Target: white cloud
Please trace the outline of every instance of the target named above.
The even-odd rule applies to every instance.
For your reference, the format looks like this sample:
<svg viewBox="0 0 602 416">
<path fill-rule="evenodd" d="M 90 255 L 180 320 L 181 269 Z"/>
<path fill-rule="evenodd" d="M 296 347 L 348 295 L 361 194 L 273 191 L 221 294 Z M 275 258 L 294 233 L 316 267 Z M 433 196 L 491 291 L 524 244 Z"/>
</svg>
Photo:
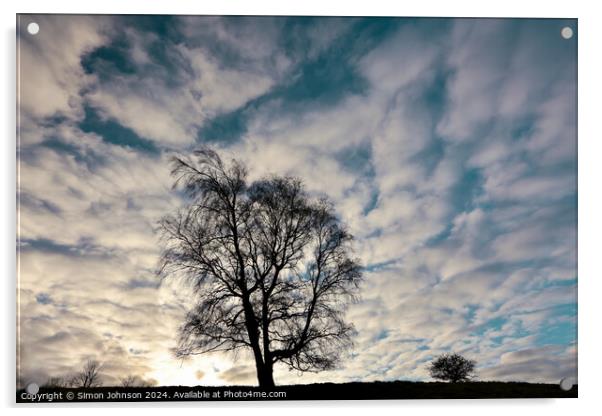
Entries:
<svg viewBox="0 0 602 416">
<path fill-rule="evenodd" d="M 501 356 L 499 365 L 494 366 L 483 370 L 480 378 L 484 380 L 496 380 L 513 381 L 526 379 L 530 379 L 536 382 L 559 383 L 563 378 L 572 377 L 576 380 L 577 376 L 577 359 L 576 352 L 573 347 L 564 349 L 561 347 L 544 347 L 540 348 L 528 349 L 506 353 Z"/>
<path fill-rule="evenodd" d="M 550 57 L 536 55 L 537 46 L 520 30 L 517 45 L 508 43 L 503 21 L 458 20 L 449 36 L 434 42 L 427 31 L 403 29 L 351 64 L 370 84 L 362 93 L 348 94 L 334 104 L 298 107 L 291 113 L 283 96 L 256 106 L 249 115 L 246 135 L 223 151 L 248 163 L 251 180 L 269 173 L 301 176 L 311 192 L 329 195 L 357 238 L 357 253 L 368 267 L 361 301 L 351 306 L 347 314 L 358 330 L 355 349 L 338 370 L 301 376 L 278 366 L 277 383 L 296 382 L 428 378 L 425 366 L 431 357 L 451 348 L 478 360 L 481 379 L 556 381 L 561 374 L 571 373 L 576 355 L 575 347 L 538 345 L 537 331 L 557 318 L 553 308 L 575 302 L 575 286 L 566 284 L 576 274 L 574 207 L 565 202 L 576 190 L 571 166 L 575 149 L 572 87 L 547 88 L 555 79 L 573 79 L 567 66 L 549 74 Z M 126 372 L 171 384 L 254 383 L 253 363 L 249 356 L 212 355 L 192 359 L 181 366 L 168 354 L 188 296 L 169 284 L 155 289 L 152 271 L 159 251 L 152 228 L 158 218 L 182 203 L 171 190 L 165 148 L 182 149 L 194 145 L 198 128 L 215 115 L 234 110 L 295 75 L 295 65 L 324 51 L 350 29 L 344 21 L 330 21 L 333 25 L 318 25 L 303 53 L 287 55 L 277 40 L 283 26 L 275 19 L 243 19 L 234 27 L 229 19 L 183 17 L 184 40 L 170 45 L 184 68 L 169 79 L 159 70 L 137 75 L 117 75 L 102 81 L 84 74 L 78 62 L 82 54 L 107 41 L 102 19 L 88 31 L 83 20 L 41 20 L 41 31 L 52 30 L 57 37 L 81 34 L 55 55 L 35 55 L 35 44 L 23 40 L 23 58 L 31 64 L 20 74 L 32 84 L 22 97 L 21 239 L 28 242 L 21 253 L 21 368 L 24 378 L 66 374 L 94 355 L 106 357 L 105 378 L 113 382 Z M 155 142 L 162 152 L 154 156 L 105 142 L 99 135 L 81 132 L 74 123 L 82 117 L 82 101 L 87 100 L 104 118 L 110 118 Z M 142 68 L 155 65 L 149 46 L 157 37 L 131 28 L 123 33 L 131 44 L 132 60 Z M 424 97 L 441 74 L 447 74 L 443 102 L 438 110 Z M 39 143 L 53 136 L 73 151 L 58 151 Z M 70 119 L 54 126 L 39 119 L 60 112 Z M 359 149 L 366 161 L 344 160 L 349 150 Z M 467 170 L 477 171 L 478 184 L 467 184 Z M 32 64 L 49 70 L 31 72 Z M 36 301 L 42 293 L 51 301 Z M 223 49 L 212 49 L 210 39 Z"/>
<path fill-rule="evenodd" d="M 110 26 L 110 20 L 104 17 L 72 16 L 68 19 L 61 19 L 54 16 L 31 16 L 40 25 L 40 33 L 35 36 L 26 33 L 26 24 L 19 28 L 19 76 L 18 97 L 19 107 L 24 116 L 37 117 L 47 117 L 58 114 L 65 116 L 73 116 L 81 113 L 82 98 L 79 91 L 94 82 L 95 76 L 85 74 L 80 64 L 81 56 L 106 42 L 106 32 Z"/>
</svg>

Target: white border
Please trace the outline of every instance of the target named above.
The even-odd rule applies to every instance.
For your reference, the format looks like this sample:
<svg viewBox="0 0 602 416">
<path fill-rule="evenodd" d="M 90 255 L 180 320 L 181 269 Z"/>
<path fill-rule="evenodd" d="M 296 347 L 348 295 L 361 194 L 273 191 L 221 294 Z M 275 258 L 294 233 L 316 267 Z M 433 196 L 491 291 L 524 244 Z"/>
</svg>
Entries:
<svg viewBox="0 0 602 416">
<path fill-rule="evenodd" d="M 595 7 L 595 2 L 563 1 L 532 2 L 510 0 L 494 2 L 461 0 L 447 1 L 423 0 L 403 3 L 383 0 L 347 1 L 306 0 L 293 3 L 267 0 L 206 2 L 197 0 L 165 0 L 161 2 L 140 0 L 104 0 L 93 2 L 66 0 L 22 0 L 17 3 L 2 2 L 2 74 L 0 81 L 4 92 L 0 112 L 5 134 L 2 142 L 2 201 L 1 208 L 3 221 L 0 255 L 0 263 L 4 266 L 3 281 L 2 357 L 5 364 L 0 378 L 3 406 L 14 407 L 15 307 L 15 66 L 15 13 L 39 13 L 216 14 L 327 15 L 368 15 L 498 17 L 561 17 L 578 18 L 579 58 L 579 391 L 580 398 L 576 400 L 519 400 L 360 402 L 206 403 L 145 404 L 144 413 L 163 414 L 169 406 L 177 411 L 214 412 L 230 414 L 265 414 L 266 406 L 270 412 L 305 415 L 318 409 L 333 412 L 335 407 L 345 407 L 344 412 L 365 413 L 370 407 L 377 407 L 379 411 L 393 414 L 408 413 L 457 415 L 482 414 L 507 416 L 509 412 L 559 415 L 589 413 L 600 407 L 597 401 L 601 372 L 600 347 L 601 288 L 600 245 L 597 241 L 602 231 L 600 216 L 602 209 L 601 185 L 602 177 L 600 158 L 602 154 L 599 120 L 601 88 L 599 79 L 602 72 L 600 56 L 602 17 Z M 82 405 L 68 409 L 45 405 L 36 408 L 47 414 L 81 413 Z M 97 405 L 85 411 L 94 414 L 104 414 L 106 405 Z M 126 406 L 121 404 L 111 404 L 110 409 Z"/>
</svg>

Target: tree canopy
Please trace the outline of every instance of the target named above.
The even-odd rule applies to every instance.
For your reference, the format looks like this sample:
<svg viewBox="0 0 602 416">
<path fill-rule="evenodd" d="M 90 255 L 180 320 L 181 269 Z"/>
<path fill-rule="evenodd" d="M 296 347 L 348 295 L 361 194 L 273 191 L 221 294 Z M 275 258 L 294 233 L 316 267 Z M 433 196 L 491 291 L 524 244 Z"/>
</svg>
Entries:
<svg viewBox="0 0 602 416">
<path fill-rule="evenodd" d="M 226 164 L 217 152 L 204 147 L 188 156 L 176 156 L 171 160 L 175 187 L 182 190 L 188 198 L 184 207 L 161 220 L 160 227 L 164 243 L 160 271 L 163 277 L 179 276 L 189 284 L 195 294 L 194 303 L 179 331 L 177 354 L 181 356 L 219 351 L 249 350 L 253 354 L 260 386 L 273 386 L 273 366 L 279 362 L 299 371 L 317 371 L 331 369 L 337 364 L 343 351 L 352 344 L 353 326 L 344 320 L 345 307 L 357 295 L 362 276 L 360 261 L 352 256 L 352 236 L 337 216 L 333 205 L 328 199 L 312 197 L 305 189 L 301 180 L 294 177 L 269 176 L 248 184 L 246 167 L 236 159 Z"/>
<path fill-rule="evenodd" d="M 476 365 L 475 361 L 467 359 L 461 355 L 456 353 L 452 353 L 450 354 L 442 354 L 432 361 L 428 367 L 431 377 L 452 382 L 461 382 L 470 380 L 474 375 L 474 370 Z"/>
</svg>

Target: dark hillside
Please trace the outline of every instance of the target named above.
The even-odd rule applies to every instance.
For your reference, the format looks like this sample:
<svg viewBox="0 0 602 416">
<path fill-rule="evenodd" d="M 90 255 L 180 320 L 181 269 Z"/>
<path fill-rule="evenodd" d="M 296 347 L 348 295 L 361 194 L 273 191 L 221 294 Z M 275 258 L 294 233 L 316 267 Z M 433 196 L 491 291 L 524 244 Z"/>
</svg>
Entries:
<svg viewBox="0 0 602 416">
<path fill-rule="evenodd" d="M 578 398 L 578 387 L 574 386 L 570 391 L 564 391 L 556 384 L 540 384 L 513 382 L 478 382 L 456 383 L 394 381 L 390 382 L 353 383 L 337 384 L 332 383 L 301 385 L 278 386 L 270 390 L 249 386 L 208 387 L 199 386 L 135 387 L 130 388 L 116 387 L 102 387 L 86 389 L 57 389 L 41 388 L 36 396 L 28 396 L 24 390 L 17 391 L 17 402 L 37 402 L 136 401 L 177 401 L 265 400 L 353 400 L 436 399 L 475 399 L 508 398 Z"/>
</svg>

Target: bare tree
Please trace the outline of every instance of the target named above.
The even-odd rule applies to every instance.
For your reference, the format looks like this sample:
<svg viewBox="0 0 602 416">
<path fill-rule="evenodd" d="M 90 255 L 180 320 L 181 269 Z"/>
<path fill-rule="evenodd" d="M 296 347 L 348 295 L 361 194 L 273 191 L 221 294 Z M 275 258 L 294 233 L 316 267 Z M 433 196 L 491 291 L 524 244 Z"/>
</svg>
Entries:
<svg viewBox="0 0 602 416">
<path fill-rule="evenodd" d="M 154 380 L 146 380 L 139 376 L 132 375 L 128 375 L 120 379 L 121 386 L 125 388 L 132 387 L 150 387 L 154 385 Z"/>
<path fill-rule="evenodd" d="M 50 388 L 64 388 L 69 386 L 69 382 L 63 377 L 49 377 L 45 383 L 44 383 L 43 387 Z"/>
<path fill-rule="evenodd" d="M 136 376 L 132 375 L 128 375 L 128 376 L 121 378 L 121 386 L 127 388 L 136 386 L 138 379 Z"/>
<path fill-rule="evenodd" d="M 177 356 L 184 356 L 219 351 L 250 350 L 254 357 L 259 385 L 265 387 L 274 386 L 273 367 L 279 362 L 299 371 L 316 371 L 334 368 L 343 350 L 350 345 L 354 327 L 343 320 L 346 306 L 356 295 L 362 276 L 359 261 L 351 257 L 351 236 L 335 214 L 333 206 L 328 200 L 311 198 L 298 178 L 272 176 L 247 184 L 247 170 L 243 164 L 235 160 L 226 165 L 216 152 L 206 148 L 193 152 L 192 157 L 176 157 L 172 159 L 172 174 L 175 178 L 174 187 L 181 187 L 189 199 L 189 204 L 175 214 L 164 217 L 160 223 L 164 244 L 160 269 L 161 276 L 181 276 L 190 284 L 195 294 L 195 304 L 180 329 Z"/>
<path fill-rule="evenodd" d="M 75 387 L 88 388 L 101 386 L 102 384 L 100 380 L 100 372 L 101 366 L 99 362 L 94 360 L 88 360 L 84 367 L 79 373 L 75 374 L 71 380 L 71 386 Z"/>
<path fill-rule="evenodd" d="M 450 354 L 442 354 L 432 361 L 428 367 L 431 377 L 442 380 L 446 380 L 452 382 L 459 382 L 468 381 L 475 376 L 474 371 L 477 362 L 465 358 L 459 354 L 455 353 Z"/>
</svg>

